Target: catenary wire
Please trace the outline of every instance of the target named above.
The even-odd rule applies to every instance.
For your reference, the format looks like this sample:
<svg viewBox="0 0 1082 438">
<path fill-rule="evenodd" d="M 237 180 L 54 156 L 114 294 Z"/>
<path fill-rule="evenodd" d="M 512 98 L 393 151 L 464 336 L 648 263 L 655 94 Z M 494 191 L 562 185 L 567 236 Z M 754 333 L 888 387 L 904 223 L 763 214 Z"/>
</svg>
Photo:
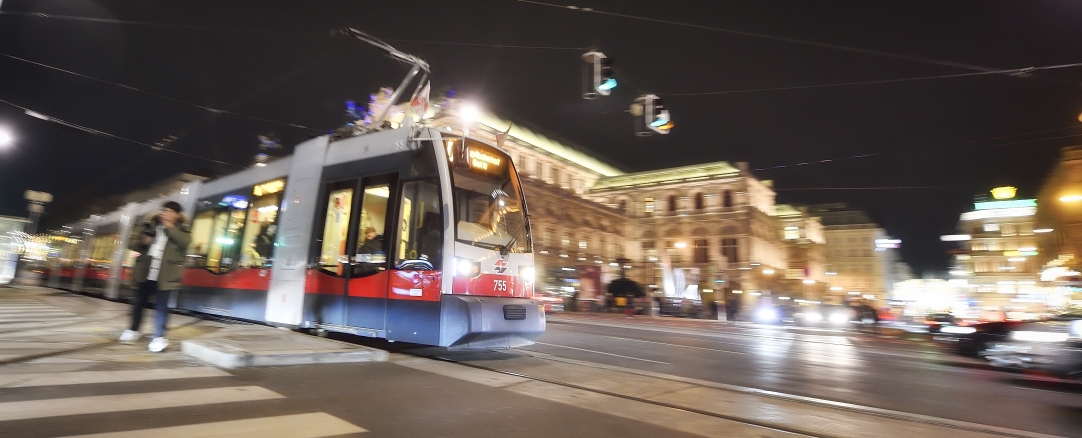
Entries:
<svg viewBox="0 0 1082 438">
<path fill-rule="evenodd" d="M 148 147 L 154 150 L 158 150 L 198 159 L 204 160 L 241 169 L 245 167 L 234 164 L 197 155 L 164 148 L 151 144 L 107 132 L 76 124 L 56 117 L 48 116 L 44 114 L 0 98 L 0 102 L 22 110 L 33 117 L 40 118 L 47 121 L 95 135 L 99 135 L 116 139 Z"/>
<path fill-rule="evenodd" d="M 824 159 L 757 168 L 753 171 L 763 171 L 818 164 L 829 163 L 854 159 L 865 158 L 899 153 L 917 151 L 940 147 L 941 146 L 930 146 L 926 147 L 911 148 L 893 151 L 876 152 Z M 953 150 L 935 152 L 918 155 L 925 156 L 961 152 L 1007 146 L 1082 136 L 1082 133 L 1060 136 L 1018 141 L 1014 142 Z M 995 140 L 1041 133 L 1051 132 L 1082 128 L 1082 126 L 1068 127 L 1020 133 L 967 141 L 955 144 L 974 143 L 984 141 Z"/>
<path fill-rule="evenodd" d="M 702 92 L 680 93 L 656 93 L 666 96 L 696 96 L 719 95 L 743 93 L 779 91 L 825 88 L 849 86 L 893 83 L 963 77 L 1003 74 L 1014 75 L 1023 74 L 1034 71 L 1079 67 L 1082 63 L 1066 64 L 986 71 L 944 75 L 877 80 L 848 82 L 841 83 L 766 88 Z"/>
<path fill-rule="evenodd" d="M 245 29 L 176 24 L 131 20 L 125 20 L 68 15 L 52 14 L 37 12 L 0 11 L 0 15 L 8 15 L 35 18 L 42 18 L 116 24 L 169 28 L 188 30 L 247 33 L 284 36 L 318 38 L 332 38 L 330 33 L 312 33 L 273 31 L 254 29 Z M 385 41 L 402 42 L 424 44 L 451 45 L 515 49 L 562 50 L 569 50 L 579 51 L 589 49 L 584 47 L 552 46 L 538 46 L 510 44 L 475 43 L 408 39 L 380 38 Z"/>
<path fill-rule="evenodd" d="M 939 60 L 875 50 L 859 48 L 796 38 L 786 37 L 697 24 L 618 13 L 598 10 L 593 8 L 554 4 L 532 0 L 513 0 L 518 2 L 567 10 L 604 15 L 691 28 L 791 43 L 870 55 L 938 65 L 983 72 L 990 72 L 996 70 L 992 68 L 956 62 Z"/>
<path fill-rule="evenodd" d="M 0 53 L 1 56 L 76 76 L 137 92 L 199 108 L 213 113 L 222 114 L 227 114 L 275 124 L 276 124 L 323 133 L 321 130 L 298 124 L 289 122 L 284 122 L 212 107 L 202 105 L 188 101 L 157 93 L 140 89 L 135 87 L 95 77 L 16 56 L 4 53 Z"/>
</svg>

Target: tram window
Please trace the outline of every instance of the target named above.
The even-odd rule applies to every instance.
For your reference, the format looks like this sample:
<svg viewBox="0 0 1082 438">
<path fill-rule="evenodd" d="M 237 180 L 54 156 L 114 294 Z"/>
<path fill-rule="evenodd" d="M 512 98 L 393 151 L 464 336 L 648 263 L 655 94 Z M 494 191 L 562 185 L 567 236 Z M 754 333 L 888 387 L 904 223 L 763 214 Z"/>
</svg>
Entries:
<svg viewBox="0 0 1082 438">
<path fill-rule="evenodd" d="M 270 267 L 273 262 L 273 256 L 274 242 L 277 229 L 277 223 L 278 211 L 281 197 L 279 191 L 271 194 L 256 195 L 252 202 L 248 206 L 247 216 L 243 239 L 240 266 L 247 268 Z"/>
<path fill-rule="evenodd" d="M 492 171 L 491 169 L 483 171 L 458 167 L 454 169 L 453 181 L 455 186 L 453 191 L 456 226 L 456 238 L 460 241 L 487 248 L 493 248 L 513 244 L 509 250 L 516 253 L 532 251 L 525 222 L 517 176 L 512 166 L 505 166 Z M 490 150 L 489 154 L 497 154 Z M 496 156 L 496 159 L 506 157 Z"/>
<path fill-rule="evenodd" d="M 398 222 L 398 247 L 395 253 L 395 267 L 399 269 L 431 270 L 440 268 L 442 262 L 443 222 L 438 184 L 434 181 L 413 181 L 404 183 L 401 202 L 401 218 Z"/>
<path fill-rule="evenodd" d="M 328 199 L 325 215 L 324 229 L 321 245 L 319 264 L 321 268 L 339 275 L 344 275 L 341 265 L 349 262 L 346 258 L 346 246 L 354 189 L 350 187 L 332 187 Z"/>
<path fill-rule="evenodd" d="M 357 243 L 357 248 L 353 270 L 353 276 L 360 276 L 369 275 L 385 269 L 388 251 L 385 236 L 385 228 L 390 190 L 390 184 L 383 183 L 366 185 L 363 191 L 363 197 L 361 201 L 361 213 Z"/>
<path fill-rule="evenodd" d="M 245 211 L 238 209 L 213 210 L 212 238 L 209 243 L 209 249 L 206 260 L 208 269 L 213 272 L 219 274 L 227 273 L 237 266 L 239 251 L 240 233 L 244 223 Z"/>
<path fill-rule="evenodd" d="M 193 220 L 191 232 L 191 241 L 186 262 L 189 267 L 209 267 L 207 259 L 209 251 L 211 238 L 213 233 L 214 210 L 198 212 Z"/>
</svg>

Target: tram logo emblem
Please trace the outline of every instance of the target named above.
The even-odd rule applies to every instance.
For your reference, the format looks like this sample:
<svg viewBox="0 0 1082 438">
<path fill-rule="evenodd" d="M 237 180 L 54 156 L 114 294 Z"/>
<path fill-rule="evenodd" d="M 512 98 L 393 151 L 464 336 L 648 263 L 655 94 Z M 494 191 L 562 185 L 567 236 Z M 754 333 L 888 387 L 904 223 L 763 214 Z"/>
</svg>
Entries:
<svg viewBox="0 0 1082 438">
<path fill-rule="evenodd" d="M 493 270 L 497 273 L 501 274 L 506 273 L 508 269 L 507 265 L 507 261 L 503 259 L 497 259 L 493 264 Z"/>
</svg>

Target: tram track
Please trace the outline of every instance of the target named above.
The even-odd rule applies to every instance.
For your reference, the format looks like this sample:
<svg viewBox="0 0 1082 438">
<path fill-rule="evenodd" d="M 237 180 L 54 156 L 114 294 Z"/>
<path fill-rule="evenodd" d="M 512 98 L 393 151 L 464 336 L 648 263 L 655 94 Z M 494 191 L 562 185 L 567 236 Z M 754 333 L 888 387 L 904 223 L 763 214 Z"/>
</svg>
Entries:
<svg viewBox="0 0 1082 438">
<path fill-rule="evenodd" d="M 588 387 L 571 383 L 534 376 L 511 371 L 498 369 L 442 357 L 433 357 L 432 359 L 456 364 L 472 368 L 559 386 L 623 399 L 667 408 L 726 420 L 755 426 L 770 430 L 789 433 L 804 436 L 822 438 L 842 438 L 838 436 L 816 433 L 802 429 L 776 425 L 689 407 L 625 394 Z"/>
<path fill-rule="evenodd" d="M 1056 436 L 1038 433 L 884 409 L 831 400 L 809 397 L 766 390 L 697 380 L 601 364 L 595 364 L 527 350 L 520 350 L 536 358 L 599 368 L 715 389 L 742 394 L 798 403 L 815 407 L 848 412 L 881 418 L 994 436 L 1018 438 L 1051 438 Z M 582 385 L 510 370 L 496 368 L 442 356 L 417 355 L 415 356 L 460 365 L 470 368 L 591 393 L 717 418 L 771 430 L 812 437 L 841 438 L 841 435 L 834 435 L 796 426 L 787 425 L 713 411 Z"/>
</svg>

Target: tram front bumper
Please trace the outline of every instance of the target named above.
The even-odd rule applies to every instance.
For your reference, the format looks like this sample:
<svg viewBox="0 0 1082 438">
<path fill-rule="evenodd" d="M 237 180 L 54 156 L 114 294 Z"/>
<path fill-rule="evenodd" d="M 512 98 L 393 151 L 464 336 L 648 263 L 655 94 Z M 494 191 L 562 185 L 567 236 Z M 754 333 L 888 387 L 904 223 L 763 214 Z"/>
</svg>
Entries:
<svg viewBox="0 0 1082 438">
<path fill-rule="evenodd" d="M 491 297 L 444 295 L 442 300 L 440 345 L 455 349 L 505 349 L 531 345 L 544 332 L 546 323 L 543 309 L 537 302 L 522 298 Z"/>
</svg>

